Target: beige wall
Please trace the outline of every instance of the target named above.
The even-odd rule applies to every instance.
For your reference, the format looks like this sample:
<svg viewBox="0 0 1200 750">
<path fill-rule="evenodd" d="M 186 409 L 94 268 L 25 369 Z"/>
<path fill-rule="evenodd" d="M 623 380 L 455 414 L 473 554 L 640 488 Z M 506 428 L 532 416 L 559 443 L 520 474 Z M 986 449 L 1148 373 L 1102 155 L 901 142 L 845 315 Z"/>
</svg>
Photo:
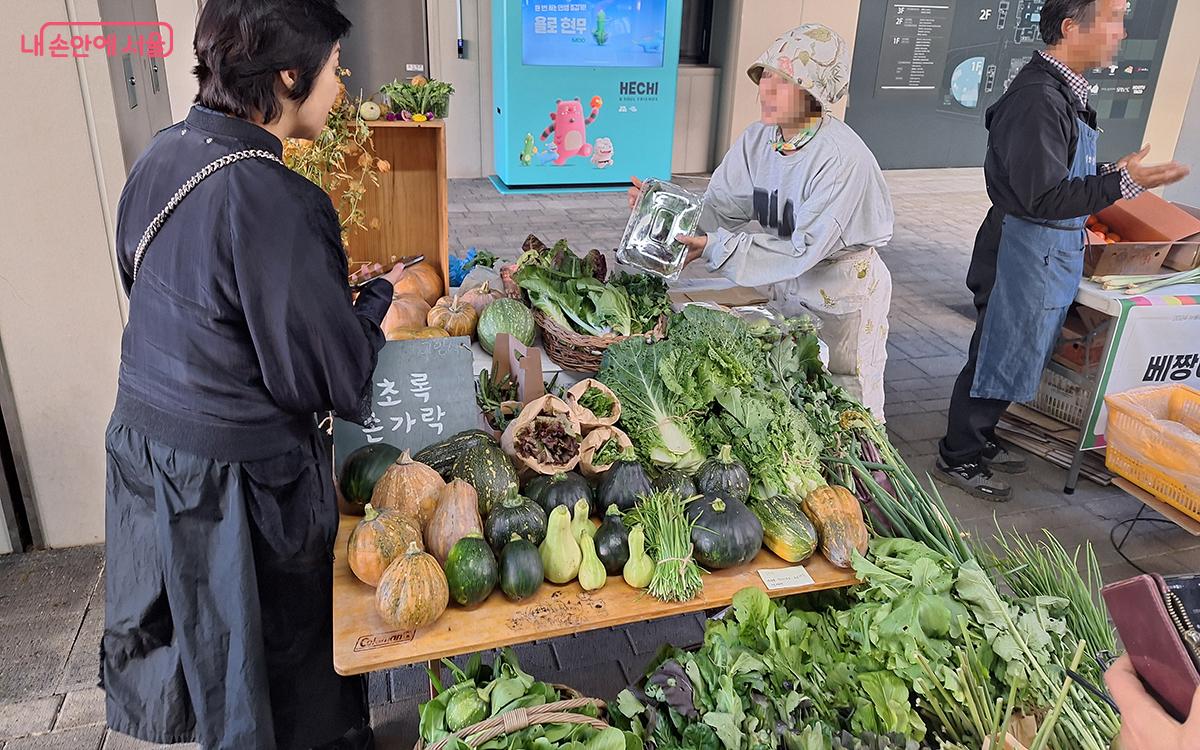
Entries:
<svg viewBox="0 0 1200 750">
<path fill-rule="evenodd" d="M 1192 86 L 1200 59 L 1200 3 L 1195 0 L 1178 0 L 1154 100 L 1149 114 L 1144 142 L 1152 145 L 1150 161 L 1166 160 L 1173 157 L 1181 132 Z"/>
<path fill-rule="evenodd" d="M 157 0 L 157 9 L 159 20 L 171 24 L 175 35 L 175 50 L 166 64 L 166 72 L 168 91 L 170 98 L 173 122 L 178 122 L 185 118 L 197 91 L 196 79 L 192 72 L 195 62 L 193 42 L 199 5 L 199 0 Z"/>
<path fill-rule="evenodd" d="M 99 20 L 96 0 L 29 0 L 5 5 L 4 18 L 12 42 L 0 45 L 0 99 L 14 105 L 0 121 L 0 142 L 5 143 L 5 179 L 0 185 L 0 213 L 4 240 L 0 245 L 0 329 L 33 487 L 35 509 L 50 547 L 97 542 L 103 537 L 104 473 L 103 435 L 114 398 L 122 323 L 111 244 L 113 213 L 124 175 L 106 59 L 94 56 L 78 61 L 20 54 L 19 33 L 34 34 L 43 22 L 53 20 Z"/>
</svg>

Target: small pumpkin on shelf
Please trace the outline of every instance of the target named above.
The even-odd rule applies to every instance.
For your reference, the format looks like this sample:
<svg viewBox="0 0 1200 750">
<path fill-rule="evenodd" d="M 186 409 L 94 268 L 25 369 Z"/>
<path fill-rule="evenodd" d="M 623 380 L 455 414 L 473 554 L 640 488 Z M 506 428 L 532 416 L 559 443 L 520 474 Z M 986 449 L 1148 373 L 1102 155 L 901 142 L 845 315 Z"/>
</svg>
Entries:
<svg viewBox="0 0 1200 750">
<path fill-rule="evenodd" d="M 427 316 L 432 307 L 421 296 L 413 294 L 396 294 L 381 324 L 381 328 L 385 333 L 396 328 L 420 328 L 425 326 Z"/>
<path fill-rule="evenodd" d="M 451 336 L 459 336 L 474 337 L 478 320 L 478 312 L 468 303 L 461 300 L 459 294 L 452 297 L 443 297 L 439 299 L 429 312 L 426 320 L 429 326 L 441 328 Z"/>
<path fill-rule="evenodd" d="M 484 281 L 482 284 L 461 294 L 462 301 L 472 306 L 480 316 L 483 313 L 485 308 L 498 299 L 505 297 L 504 292 L 492 288 L 490 282 Z"/>
<path fill-rule="evenodd" d="M 394 560 L 406 551 L 410 543 L 416 543 L 423 551 L 423 545 L 420 531 L 409 518 L 397 511 L 388 509 L 378 510 L 369 503 L 365 506 L 365 516 L 355 527 L 350 534 L 347 551 L 347 559 L 352 572 L 363 582 L 373 587 L 377 585 L 386 570 Z"/>
<path fill-rule="evenodd" d="M 631 510 L 636 504 L 639 497 L 650 494 L 653 489 L 645 470 L 637 458 L 634 449 L 630 447 L 625 449 L 620 458 L 613 462 L 601 478 L 596 497 L 601 507 L 606 508 L 614 504 L 623 512 Z"/>
<path fill-rule="evenodd" d="M 449 591 L 446 577 L 437 561 L 430 554 L 424 553 L 414 541 L 385 571 L 376 590 L 376 608 L 381 618 L 390 625 L 399 629 L 418 629 L 434 623 L 448 607 Z"/>
<path fill-rule="evenodd" d="M 427 263 L 420 263 L 406 268 L 399 279 L 394 285 L 394 294 L 414 294 L 421 297 L 427 303 L 432 305 L 443 295 L 443 285 L 441 277 L 437 270 Z"/>
<path fill-rule="evenodd" d="M 757 516 L 749 510 L 744 503 L 736 499 L 715 494 L 707 494 L 689 504 L 686 513 L 693 524 L 691 534 L 694 557 L 699 564 L 710 571 L 734 567 L 747 563 L 757 555 L 763 544 L 763 527 Z"/>
<path fill-rule="evenodd" d="M 447 332 L 440 328 L 429 326 L 419 328 L 415 327 L 399 327 L 388 330 L 385 334 L 385 339 L 389 341 L 396 341 L 426 339 L 437 338 L 445 338 L 449 336 Z"/>
<path fill-rule="evenodd" d="M 445 483 L 436 471 L 422 463 L 413 460 L 409 451 L 405 450 L 388 468 L 375 486 L 373 502 L 378 509 L 393 509 L 413 520 L 419 530 L 423 530 L 432 517 L 440 495 L 445 487 Z"/>
</svg>

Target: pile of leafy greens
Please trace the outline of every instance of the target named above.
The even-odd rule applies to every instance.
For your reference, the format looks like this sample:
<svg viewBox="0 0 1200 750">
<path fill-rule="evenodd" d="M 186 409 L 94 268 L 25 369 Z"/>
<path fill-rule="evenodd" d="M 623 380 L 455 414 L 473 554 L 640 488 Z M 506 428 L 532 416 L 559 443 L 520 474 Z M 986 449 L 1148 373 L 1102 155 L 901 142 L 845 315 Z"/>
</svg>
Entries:
<svg viewBox="0 0 1200 750">
<path fill-rule="evenodd" d="M 607 264 L 603 255 L 596 249 L 583 258 L 575 255 L 564 240 L 560 240 L 552 247 L 548 247 L 531 235 L 526 241 L 513 278 L 529 298 L 531 305 L 559 325 L 582 334 L 595 336 L 614 335 L 624 336 L 651 331 L 664 311 L 669 312 L 670 307 L 666 284 L 660 279 L 648 276 L 632 276 L 623 273 L 606 283 Z"/>
<path fill-rule="evenodd" d="M 791 372 L 820 365 L 814 336 L 793 336 L 773 342 L 732 314 L 691 304 L 671 318 L 667 340 L 651 345 L 627 342 L 608 348 L 598 377 L 617 393 L 623 407 L 621 420 L 640 454 L 656 465 L 690 471 L 706 457 L 709 446 L 731 444 L 735 455 L 750 471 L 753 497 L 764 498 L 782 494 L 799 497 L 824 484 L 820 461 L 822 443 L 802 411 L 791 400 L 789 391 L 781 386 L 781 371 Z"/>
<path fill-rule="evenodd" d="M 875 539 L 869 560 L 856 554 L 855 571 L 864 584 L 845 593 L 809 595 L 777 605 L 760 589 L 748 588 L 735 595 L 731 616 L 709 622 L 703 645 L 694 651 L 667 649 L 652 664 L 644 683 L 619 695 L 615 713 L 620 725 L 656 749 L 750 750 L 760 748 L 809 748 L 814 737 L 839 728 L 857 734 L 896 734 L 939 748 L 978 748 L 1002 722 L 997 702 L 1039 713 L 1054 705 L 1065 679 L 1065 666 L 1076 648 L 1061 615 L 1067 601 L 1048 596 L 1006 601 L 975 561 L 962 564 L 908 539 Z M 1104 748 L 1115 732 L 1114 718 L 1103 705 L 1076 694 L 1049 729 L 1055 747 Z"/>
<path fill-rule="evenodd" d="M 437 696 L 420 706 L 419 736 L 426 746 L 449 737 L 455 732 L 489 718 L 519 709 L 528 709 L 565 700 L 554 686 L 536 680 L 522 669 L 511 649 L 504 649 L 491 664 L 484 664 L 479 654 L 474 654 L 464 670 L 448 659 L 442 661 L 456 680 L 452 685 L 444 687 L 436 675 L 430 672 L 430 680 Z M 446 750 L 616 750 L 644 750 L 641 738 L 614 728 L 599 730 L 584 724 L 558 723 L 535 725 L 478 745 L 455 738 L 448 742 Z M 591 706 L 570 711 L 598 719 L 599 711 Z"/>
</svg>

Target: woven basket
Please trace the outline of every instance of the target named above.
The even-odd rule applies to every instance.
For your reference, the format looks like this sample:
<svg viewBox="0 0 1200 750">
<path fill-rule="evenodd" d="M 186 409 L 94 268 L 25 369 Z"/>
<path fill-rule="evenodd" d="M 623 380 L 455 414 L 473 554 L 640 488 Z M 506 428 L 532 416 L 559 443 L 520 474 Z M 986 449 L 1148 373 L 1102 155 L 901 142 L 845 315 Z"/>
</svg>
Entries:
<svg viewBox="0 0 1200 750">
<path fill-rule="evenodd" d="M 593 706 L 603 712 L 607 704 L 597 699 L 578 697 L 526 709 L 517 709 L 506 712 L 461 730 L 448 737 L 426 746 L 419 739 L 413 750 L 444 750 L 450 739 L 457 738 L 463 740 L 469 747 L 477 747 L 499 737 L 518 732 L 531 726 L 545 724 L 583 724 L 599 730 L 610 728 L 605 721 L 571 711 Z M 576 691 L 560 686 L 554 686 L 562 693 L 579 695 Z"/>
<path fill-rule="evenodd" d="M 532 315 L 541 332 L 543 347 L 550 359 L 568 372 L 594 373 L 598 372 L 604 353 L 608 347 L 630 337 L 618 335 L 598 336 L 584 335 L 563 327 L 535 308 Z M 667 319 L 663 316 L 653 330 L 646 334 L 640 334 L 651 340 L 662 339 L 666 334 Z"/>
</svg>

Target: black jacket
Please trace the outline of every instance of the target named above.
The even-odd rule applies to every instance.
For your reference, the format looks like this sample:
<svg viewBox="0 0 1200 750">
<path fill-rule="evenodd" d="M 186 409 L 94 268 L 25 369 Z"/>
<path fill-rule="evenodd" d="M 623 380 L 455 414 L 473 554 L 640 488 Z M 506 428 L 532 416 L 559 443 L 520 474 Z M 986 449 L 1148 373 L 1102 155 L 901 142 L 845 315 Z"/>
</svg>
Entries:
<svg viewBox="0 0 1200 750">
<path fill-rule="evenodd" d="M 986 188 L 993 205 L 977 235 L 968 285 L 976 294 L 976 303 L 985 302 L 995 275 L 995 263 L 1003 217 L 1008 214 L 1043 221 L 1063 220 L 1096 213 L 1121 198 L 1120 172 L 1075 179 L 1067 179 L 1079 139 L 1078 119 L 1096 128 L 1096 111 L 1082 105 L 1060 73 L 1038 53 L 1016 76 L 1006 93 L 986 112 L 985 123 L 990 134 L 984 164 Z"/>
<path fill-rule="evenodd" d="M 285 166 L 263 159 L 247 159 L 217 170 L 185 197 L 149 246 L 135 284 L 131 276 L 134 250 L 147 225 L 187 179 L 214 159 L 248 147 L 282 155 L 281 141 L 259 126 L 196 107 L 184 121 L 160 132 L 132 168 L 119 202 L 116 239 L 122 281 L 130 297 L 129 321 L 123 336 L 119 384 L 114 421 L 138 429 L 149 438 L 198 455 L 227 461 L 248 461 L 278 455 L 311 436 L 315 413 L 332 410 L 350 420 L 361 420 L 383 335 L 378 327 L 391 300 L 392 285 L 383 280 L 368 285 L 353 306 L 347 286 L 347 260 L 341 244 L 338 216 L 325 192 Z"/>
</svg>

